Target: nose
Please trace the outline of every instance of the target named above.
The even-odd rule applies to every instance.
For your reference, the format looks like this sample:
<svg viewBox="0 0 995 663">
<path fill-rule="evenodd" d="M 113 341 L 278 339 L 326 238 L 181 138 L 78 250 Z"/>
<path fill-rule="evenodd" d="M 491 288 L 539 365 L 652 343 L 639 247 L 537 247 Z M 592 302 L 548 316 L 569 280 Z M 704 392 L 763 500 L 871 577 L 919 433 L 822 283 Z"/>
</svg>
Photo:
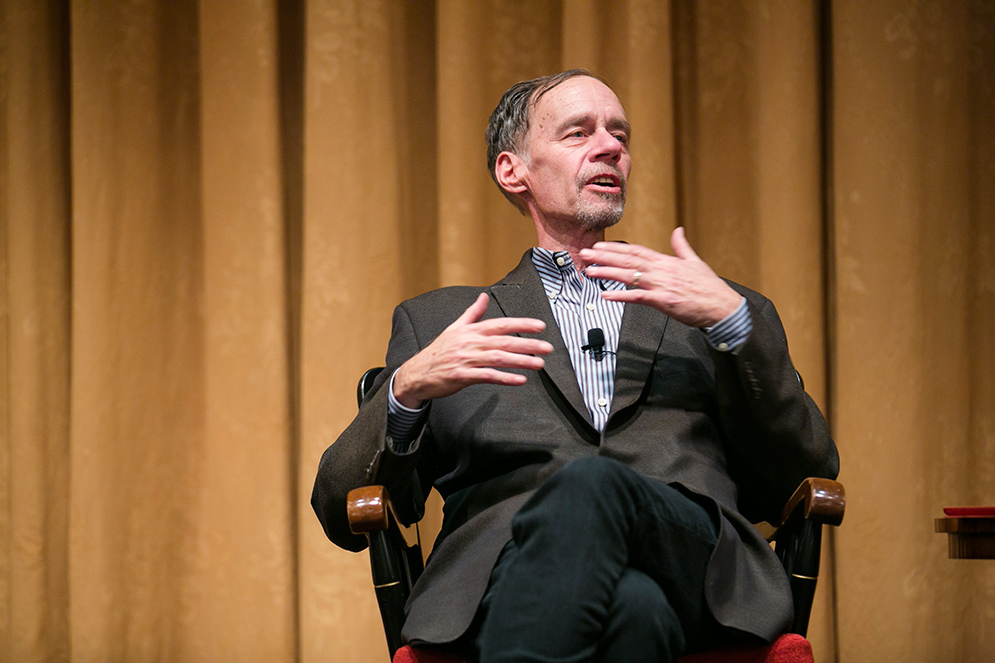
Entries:
<svg viewBox="0 0 995 663">
<path fill-rule="evenodd" d="M 624 146 L 619 139 L 602 126 L 594 133 L 594 150 L 592 153 L 592 160 L 600 160 L 609 159 L 614 162 L 619 162 L 624 149 Z"/>
</svg>

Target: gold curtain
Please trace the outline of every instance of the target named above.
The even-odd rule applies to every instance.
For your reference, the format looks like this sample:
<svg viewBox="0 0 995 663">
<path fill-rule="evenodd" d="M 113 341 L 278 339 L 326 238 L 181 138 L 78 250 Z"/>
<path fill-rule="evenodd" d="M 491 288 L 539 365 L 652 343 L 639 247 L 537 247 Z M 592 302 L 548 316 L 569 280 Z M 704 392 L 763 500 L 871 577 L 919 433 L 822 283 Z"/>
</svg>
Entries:
<svg viewBox="0 0 995 663">
<path fill-rule="evenodd" d="M 317 458 L 355 414 L 354 383 L 364 368 L 381 363 L 395 303 L 434 286 L 494 281 L 532 244 L 531 226 L 502 198 L 484 169 L 483 127 L 501 92 L 517 80 L 578 65 L 599 72 L 618 90 L 634 128 L 634 169 L 627 217 L 615 235 L 663 249 L 674 225 L 686 225 L 693 247 L 722 274 L 764 292 L 777 303 L 807 387 L 831 418 L 850 499 L 845 525 L 828 538 L 811 634 L 818 661 L 983 661 L 995 647 L 995 563 L 951 561 L 931 522 L 945 504 L 995 504 L 995 8 L 986 0 L 778 1 L 410 0 L 179 0 L 172 2 L 0 0 L 0 595 L 0 661 L 382 661 L 387 658 L 365 556 L 338 551 L 324 537 L 308 503 Z"/>
<path fill-rule="evenodd" d="M 846 525 L 839 530 L 836 562 L 840 660 L 890 660 L 985 661 L 995 649 L 995 561 L 951 561 L 930 524 L 946 504 L 995 504 L 995 136 L 995 5 L 989 2 L 915 3 L 853 3 L 834 5 L 834 250 L 832 399 L 834 431 L 846 462 L 846 481 L 852 496 Z"/>
</svg>

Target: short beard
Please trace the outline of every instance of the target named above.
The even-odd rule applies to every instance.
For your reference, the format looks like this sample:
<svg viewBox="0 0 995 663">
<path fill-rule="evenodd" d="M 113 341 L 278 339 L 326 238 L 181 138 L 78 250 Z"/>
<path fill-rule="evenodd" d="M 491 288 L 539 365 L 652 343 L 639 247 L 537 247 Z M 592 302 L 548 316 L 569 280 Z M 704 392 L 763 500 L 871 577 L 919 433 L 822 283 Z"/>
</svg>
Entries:
<svg viewBox="0 0 995 663">
<path fill-rule="evenodd" d="M 604 203 L 583 203 L 577 212 L 576 219 L 585 230 L 594 231 L 604 230 L 617 224 L 622 219 L 626 198 L 624 186 L 621 194 L 598 194 Z"/>
</svg>

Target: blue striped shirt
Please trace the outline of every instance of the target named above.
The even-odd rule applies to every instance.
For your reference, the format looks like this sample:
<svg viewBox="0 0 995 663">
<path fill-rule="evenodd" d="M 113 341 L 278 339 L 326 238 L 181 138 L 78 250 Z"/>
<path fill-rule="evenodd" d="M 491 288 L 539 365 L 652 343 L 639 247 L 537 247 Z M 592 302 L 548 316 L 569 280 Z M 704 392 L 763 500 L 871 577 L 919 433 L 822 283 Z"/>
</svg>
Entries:
<svg viewBox="0 0 995 663">
<path fill-rule="evenodd" d="M 625 284 L 616 281 L 588 278 L 579 274 L 568 252 L 534 248 L 532 255 L 533 263 L 538 272 L 566 347 L 592 422 L 599 431 L 603 430 L 608 418 L 614 391 L 614 379 L 619 332 L 624 308 L 624 303 L 605 300 L 601 295 L 604 290 L 625 290 Z M 583 346 L 587 345 L 589 331 L 596 328 L 603 330 L 606 354 L 598 361 L 591 350 L 584 350 Z"/>
<path fill-rule="evenodd" d="M 624 303 L 604 300 L 601 296 L 602 291 L 624 289 L 625 285 L 620 282 L 582 277 L 575 268 L 568 251 L 553 252 L 539 247 L 533 249 L 532 260 L 538 272 L 556 322 L 559 327 L 591 419 L 597 429 L 602 432 L 608 418 L 613 396 L 617 349 Z M 389 380 L 387 434 L 389 443 L 394 451 L 404 453 L 418 434 L 428 408 L 428 402 L 417 409 L 406 408 L 393 397 L 393 374 Z M 752 330 L 752 319 L 745 298 L 741 298 L 740 306 L 731 314 L 715 325 L 704 330 L 708 344 L 720 351 L 732 351 L 747 340 Z M 588 341 L 588 331 L 595 328 L 602 329 L 605 341 L 605 356 L 599 362 L 590 350 L 583 350 Z"/>
</svg>

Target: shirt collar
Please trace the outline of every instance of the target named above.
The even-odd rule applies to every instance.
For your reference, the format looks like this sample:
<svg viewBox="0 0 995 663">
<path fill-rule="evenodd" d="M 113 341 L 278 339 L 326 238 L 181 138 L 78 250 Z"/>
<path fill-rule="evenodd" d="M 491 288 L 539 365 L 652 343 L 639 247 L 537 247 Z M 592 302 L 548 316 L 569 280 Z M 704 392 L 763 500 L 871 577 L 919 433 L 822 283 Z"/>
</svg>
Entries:
<svg viewBox="0 0 995 663">
<path fill-rule="evenodd" d="M 553 251 L 540 247 L 534 247 L 532 253 L 532 260 L 539 273 L 547 295 L 551 299 L 555 299 L 562 291 L 565 280 L 565 275 L 577 274 L 570 254 L 566 251 Z M 616 281 L 604 279 L 587 279 L 594 282 L 602 291 L 623 289 L 626 285 Z"/>
</svg>

